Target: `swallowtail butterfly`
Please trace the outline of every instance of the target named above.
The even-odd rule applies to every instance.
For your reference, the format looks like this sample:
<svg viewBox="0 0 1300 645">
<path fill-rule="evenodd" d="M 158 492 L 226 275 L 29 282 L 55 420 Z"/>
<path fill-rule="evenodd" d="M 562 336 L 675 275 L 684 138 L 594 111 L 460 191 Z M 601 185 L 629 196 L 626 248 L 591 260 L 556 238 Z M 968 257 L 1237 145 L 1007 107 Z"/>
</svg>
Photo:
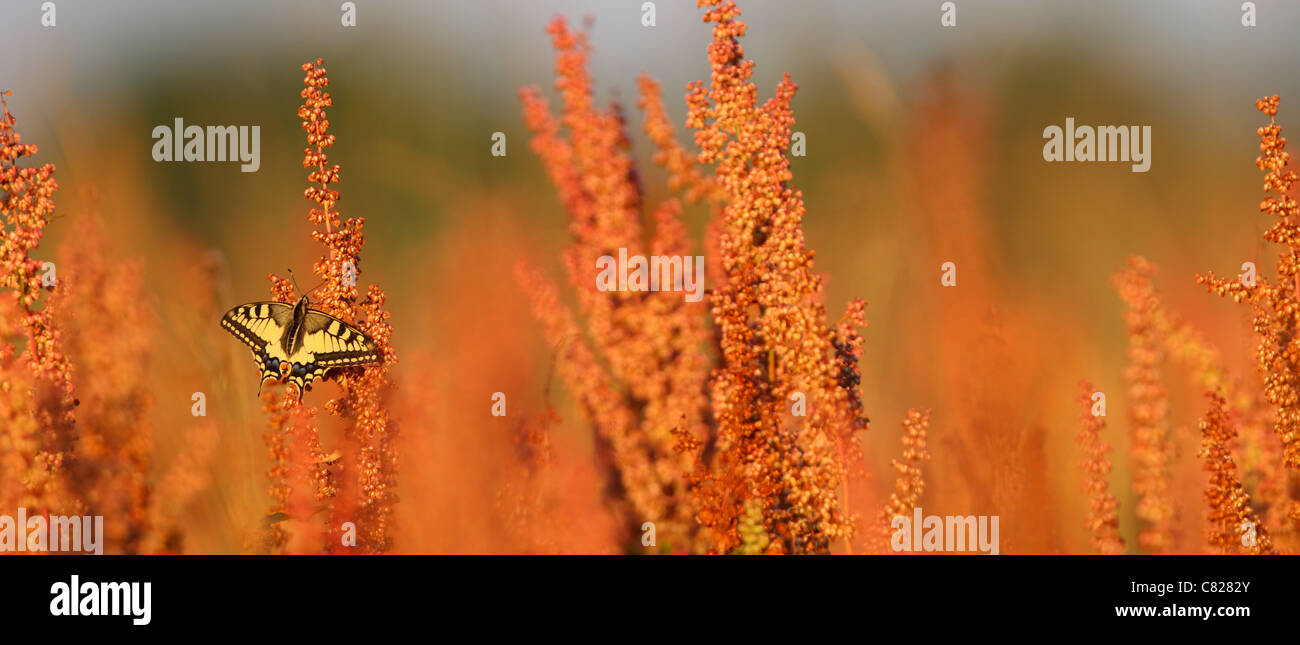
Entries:
<svg viewBox="0 0 1300 645">
<path fill-rule="evenodd" d="M 304 295 L 295 305 L 279 302 L 254 302 L 235 307 L 226 313 L 220 321 L 221 326 L 249 347 L 260 370 L 263 385 L 268 379 L 278 382 L 286 379 L 297 387 L 300 394 L 333 368 L 355 366 L 382 361 L 380 355 L 372 339 L 352 326 L 324 312 L 309 308 L 309 298 Z"/>
</svg>

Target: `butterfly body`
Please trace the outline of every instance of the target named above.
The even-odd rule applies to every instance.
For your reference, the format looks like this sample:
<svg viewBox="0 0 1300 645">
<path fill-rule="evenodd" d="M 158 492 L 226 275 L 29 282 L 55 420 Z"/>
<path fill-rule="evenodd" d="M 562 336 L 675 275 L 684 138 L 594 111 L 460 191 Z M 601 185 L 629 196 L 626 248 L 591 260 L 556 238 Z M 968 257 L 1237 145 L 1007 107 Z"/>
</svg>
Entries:
<svg viewBox="0 0 1300 645">
<path fill-rule="evenodd" d="M 332 369 L 380 362 L 381 358 L 373 340 L 348 323 L 321 311 L 310 308 L 308 299 L 305 295 L 294 305 L 281 302 L 253 302 L 233 308 L 222 317 L 221 326 L 248 346 L 261 373 L 261 382 L 286 380 L 297 387 L 300 393 Z"/>
</svg>

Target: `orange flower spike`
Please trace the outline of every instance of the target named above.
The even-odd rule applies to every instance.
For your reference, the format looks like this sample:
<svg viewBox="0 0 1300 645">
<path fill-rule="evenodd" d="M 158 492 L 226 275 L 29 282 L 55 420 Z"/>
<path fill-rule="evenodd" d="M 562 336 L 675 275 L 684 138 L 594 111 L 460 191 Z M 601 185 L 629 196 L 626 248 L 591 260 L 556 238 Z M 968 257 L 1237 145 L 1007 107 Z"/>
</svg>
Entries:
<svg viewBox="0 0 1300 645">
<path fill-rule="evenodd" d="M 914 508 L 918 506 L 925 487 L 922 465 L 931 458 L 927 448 L 927 433 L 930 423 L 930 412 L 911 409 L 903 422 L 904 432 L 901 441 L 903 448 L 901 460 L 897 459 L 892 460 L 892 465 L 898 473 L 893 491 L 881 514 L 881 522 L 884 529 L 888 530 L 893 518 L 897 516 L 910 516 Z"/>
<path fill-rule="evenodd" d="M 1250 302 L 1255 312 L 1255 330 L 1261 336 L 1257 353 L 1259 370 L 1265 379 L 1265 400 L 1278 407 L 1273 428 L 1283 444 L 1283 462 L 1291 470 L 1300 472 L 1300 357 L 1290 348 L 1292 339 L 1300 332 L 1300 207 L 1289 193 L 1297 179 L 1296 173 L 1288 169 L 1289 155 L 1285 150 L 1286 141 L 1275 119 L 1279 105 L 1279 97 L 1275 95 L 1256 100 L 1256 109 L 1269 116 L 1270 122 L 1257 130 L 1261 153 L 1255 163 L 1265 174 L 1264 191 L 1269 194 L 1259 205 L 1260 212 L 1278 217 L 1263 236 L 1268 240 L 1282 246 L 1276 266 L 1277 278 L 1273 282 L 1260 275 L 1254 285 L 1244 285 L 1236 278 L 1218 278 L 1212 273 L 1197 276 L 1197 281 L 1219 296 L 1230 296 L 1237 302 Z M 1300 503 L 1293 503 L 1291 516 L 1300 521 Z"/>
<path fill-rule="evenodd" d="M 644 73 L 637 79 L 641 95 L 637 103 L 645 112 L 643 129 L 657 148 L 654 158 L 655 163 L 665 168 L 669 174 L 669 188 L 674 191 L 684 191 L 688 204 L 704 199 L 713 202 L 721 201 L 725 196 L 715 181 L 700 171 L 696 158 L 685 150 L 678 142 L 674 128 L 663 103 L 661 87 L 652 77 Z"/>
<path fill-rule="evenodd" d="M 1268 532 L 1254 513 L 1249 496 L 1239 480 L 1230 447 L 1237 435 L 1233 415 L 1227 411 L 1225 399 L 1214 393 L 1206 393 L 1211 402 L 1210 409 L 1200 423 L 1202 439 L 1199 455 L 1204 461 L 1204 469 L 1210 474 L 1205 499 L 1208 506 L 1209 545 L 1216 553 L 1231 554 L 1273 554 L 1273 546 Z"/>
<path fill-rule="evenodd" d="M 1156 268 L 1142 258 L 1130 257 L 1129 269 L 1114 277 L 1113 282 L 1126 305 L 1125 318 L 1129 344 L 1129 365 L 1125 372 L 1131 406 L 1129 415 L 1132 429 L 1132 451 L 1134 462 L 1134 490 L 1138 496 L 1136 515 L 1147 524 L 1139 532 L 1138 542 L 1144 553 L 1168 553 L 1173 546 L 1172 528 L 1175 512 L 1170 489 L 1170 463 L 1174 456 L 1169 433 L 1167 394 L 1160 380 L 1166 335 L 1159 301 L 1150 282 Z"/>
<path fill-rule="evenodd" d="M 583 403 L 585 416 L 611 457 L 603 475 L 612 479 L 608 502 L 618 513 L 626 535 L 631 537 L 646 517 L 656 517 L 660 541 L 671 544 L 674 552 L 694 550 L 687 478 L 690 458 L 673 449 L 682 433 L 700 432 L 707 402 L 703 394 L 707 368 L 698 350 L 704 336 L 701 305 L 683 302 L 681 292 L 600 291 L 596 287 L 596 259 L 624 248 L 630 254 L 686 255 L 687 247 L 677 202 L 669 199 L 653 212 L 654 234 L 648 236 L 642 223 L 642 196 L 620 106 L 602 110 L 594 105 L 592 83 L 586 67 L 590 47 L 584 34 L 570 31 L 562 17 L 547 26 L 556 54 L 556 88 L 561 96 L 559 114 L 552 114 L 538 89 L 525 87 L 520 93 L 525 122 L 532 134 L 531 147 L 541 159 L 569 217 L 570 240 L 562 259 L 584 320 L 587 334 L 575 324 L 575 317 L 557 302 L 556 289 L 536 272 L 522 268 L 516 273 L 552 346 L 557 348 L 557 373 Z"/>
<path fill-rule="evenodd" d="M 623 247 L 634 255 L 646 248 L 657 256 L 686 254 L 679 204 L 670 199 L 653 211 L 654 235 L 642 228 L 642 199 L 620 108 L 601 111 L 593 107 L 586 38 L 558 19 L 547 26 L 557 53 L 556 72 L 562 107 L 554 117 L 535 88 L 520 91 L 533 148 L 542 159 L 568 213 L 572 241 L 563 259 L 586 321 L 587 335 L 556 302 L 554 289 L 530 271 L 520 276 L 553 345 L 564 347 L 558 361 L 560 375 L 580 397 L 599 438 L 609 445 L 621 489 L 611 501 L 615 507 L 635 509 L 632 517 L 692 518 L 705 528 L 693 550 L 715 552 L 752 547 L 769 552 L 820 552 L 852 532 L 851 520 L 836 500 L 846 465 L 858 451 L 854 432 L 865 426 L 855 369 L 860 349 L 861 304 L 853 304 L 840 328 L 827 325 L 820 278 L 812 270 L 812 253 L 805 248 L 801 226 L 804 209 L 799 191 L 785 187 L 791 176 L 784 152 L 789 143 L 794 85 L 786 78 L 774 99 L 760 107 L 738 39 L 746 32 L 733 3 L 710 3 L 704 19 L 716 23 L 709 53 L 712 69 L 709 85 L 689 84 L 688 119 L 700 151 L 694 160 L 676 142 L 656 84 L 643 74 L 639 82 L 646 130 L 674 189 L 684 190 L 687 201 L 727 202 L 708 235 L 710 302 L 724 365 L 709 378 L 699 350 L 708 335 L 694 306 L 674 293 L 599 292 L 595 287 L 595 259 Z M 786 398 L 796 391 L 807 395 L 810 416 L 787 419 Z M 699 164 L 714 165 L 706 176 Z M 689 489 L 689 501 L 675 492 Z"/>
<path fill-rule="evenodd" d="M 5 405 L 7 412 L 0 410 L 0 423 L 12 450 L 0 458 L 19 484 L 11 488 L 0 483 L 0 497 L 16 501 L 27 498 L 29 507 L 44 509 L 58 508 L 73 501 L 65 498 L 62 466 L 76 437 L 74 426 L 76 399 L 73 383 L 73 366 L 65 351 L 57 321 L 59 304 L 41 302 L 48 288 L 43 285 L 43 262 L 32 257 L 32 252 L 38 247 L 55 208 L 53 197 L 58 188 L 52 163 L 30 168 L 19 165 L 22 158 L 37 155 L 38 146 L 22 143 L 20 134 L 15 129 L 16 119 L 7 108 L 8 91 L 0 92 L 0 203 L 0 288 L 11 290 L 0 313 L 0 370 L 12 405 Z M 25 349 L 20 355 L 7 339 L 25 335 Z M 36 380 L 46 382 L 52 396 L 43 396 Z"/>
<path fill-rule="evenodd" d="M 301 515 L 310 506 L 288 480 L 289 455 L 294 456 L 295 480 L 310 483 L 315 501 L 330 501 L 335 516 L 327 520 L 332 528 L 347 520 L 358 526 L 358 549 L 362 552 L 383 552 L 391 549 L 391 518 L 395 495 L 396 450 L 393 439 L 397 430 L 385 407 L 385 397 L 391 387 L 389 369 L 398 359 L 391 342 L 392 329 L 384 291 L 375 284 L 368 285 L 366 296 L 358 302 L 357 278 L 360 274 L 360 252 L 364 245 L 364 218 L 343 219 L 335 208 L 340 194 L 330 186 L 341 180 L 340 166 L 329 164 L 327 149 L 335 143 L 325 111 L 334 104 L 327 90 L 329 80 L 321 58 L 301 66 L 304 73 L 303 104 L 296 110 L 309 145 L 304 150 L 303 167 L 310 169 L 304 197 L 314 202 L 307 219 L 313 226 L 311 238 L 324 246 L 324 255 L 313 264 L 313 273 L 323 281 L 311 306 L 353 324 L 372 339 L 384 360 L 378 364 L 331 372 L 329 376 L 340 385 L 342 396 L 325 404 L 327 411 L 346 420 L 344 436 L 356 445 L 345 460 L 345 469 L 356 468 L 355 499 L 340 500 L 330 467 L 336 460 L 326 460 L 313 419 L 316 409 L 300 406 L 301 393 L 288 386 L 281 400 L 263 398 L 271 427 L 267 440 L 274 466 L 271 472 L 273 511 Z M 293 281 L 271 274 L 273 300 L 280 302 L 296 301 Z M 269 535 L 273 548 L 283 548 L 290 543 L 285 530 L 276 524 Z M 336 544 L 335 536 L 325 534 L 326 544 Z M 294 450 L 289 444 L 295 442 L 301 444 Z"/>
<path fill-rule="evenodd" d="M 1083 451 L 1082 469 L 1085 475 L 1084 490 L 1090 501 L 1087 523 L 1091 545 L 1096 552 L 1103 555 L 1116 555 L 1125 553 L 1124 543 L 1119 533 L 1118 502 L 1109 489 L 1108 476 L 1113 468 L 1108 454 L 1112 451 L 1111 445 L 1103 441 L 1100 436 L 1106 425 L 1104 417 L 1092 414 L 1094 388 L 1091 383 L 1084 381 L 1080 383 L 1081 394 L 1079 399 L 1082 409 L 1080 417 L 1081 427 L 1075 439 Z"/>
<path fill-rule="evenodd" d="M 851 437 L 839 428 L 858 415 L 845 393 L 836 344 L 839 338 L 827 324 L 820 277 L 813 270 L 813 253 L 806 248 L 801 225 L 805 212 L 801 192 L 788 186 L 792 176 L 786 156 L 794 120 L 790 105 L 796 88 L 787 75 L 777 87 L 776 96 L 760 106 L 752 76 L 753 62 L 744 59 L 739 39 L 746 31 L 733 2 L 701 2 L 709 8 L 703 20 L 715 23 L 709 55 L 712 66 L 709 86 L 696 82 L 688 85 L 688 125 L 694 129 L 701 163 L 713 164 L 716 181 L 726 194 L 720 242 L 727 282 L 714 288 L 713 314 L 720 331 L 724 367 L 715 372 L 712 387 L 720 440 L 748 474 L 749 494 L 763 500 L 762 516 L 766 532 L 787 552 L 827 551 L 831 542 L 852 533 L 851 521 L 836 499 L 845 468 L 838 455 L 844 451 L 835 439 Z M 812 412 L 807 418 L 784 419 L 785 401 L 795 392 L 806 394 Z"/>
<path fill-rule="evenodd" d="M 315 274 L 324 281 L 323 296 L 315 303 L 318 308 L 353 323 L 373 341 L 384 360 L 364 368 L 344 371 L 334 376 L 343 390 L 342 396 L 325 404 L 328 412 L 349 422 L 344 435 L 355 444 L 349 457 L 358 474 L 349 517 L 358 527 L 358 547 L 365 552 L 385 552 L 392 548 L 391 521 L 396 495 L 397 450 L 394 442 L 397 429 L 386 407 L 386 397 L 391 388 L 390 370 L 399 358 L 391 343 L 392 333 L 391 315 L 385 308 L 386 294 L 377 284 L 368 284 L 365 297 L 358 300 L 357 279 L 361 273 L 361 251 L 364 246 L 364 217 L 342 219 L 335 207 L 340 194 L 329 186 L 340 181 L 340 166 L 328 164 L 327 149 L 336 142 L 324 109 L 333 105 L 331 95 L 324 90 L 330 83 L 321 59 L 302 65 L 306 75 L 301 95 L 305 102 L 298 110 L 309 144 L 316 147 L 304 150 L 304 167 L 312 168 L 307 181 L 317 183 L 305 194 L 320 207 L 311 209 L 309 222 L 325 225 L 325 230 L 313 229 L 311 237 L 325 247 L 326 254 L 312 266 Z M 305 434 L 313 457 L 321 452 L 315 432 Z M 318 488 L 329 483 L 320 472 L 313 476 Z M 335 518 L 331 525 L 339 526 L 342 518 Z M 340 507 L 335 513 L 350 512 Z"/>
</svg>

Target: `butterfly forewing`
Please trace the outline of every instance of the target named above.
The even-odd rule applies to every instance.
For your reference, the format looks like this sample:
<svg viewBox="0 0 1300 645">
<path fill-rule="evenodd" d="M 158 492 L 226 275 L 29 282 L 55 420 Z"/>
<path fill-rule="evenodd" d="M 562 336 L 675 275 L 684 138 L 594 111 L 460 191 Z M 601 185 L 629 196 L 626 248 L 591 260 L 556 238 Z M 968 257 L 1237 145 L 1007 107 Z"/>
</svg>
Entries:
<svg viewBox="0 0 1300 645">
<path fill-rule="evenodd" d="M 224 315 L 220 325 L 256 352 L 265 350 L 268 345 L 279 343 L 284 331 L 292 323 L 293 307 L 287 303 L 273 302 L 255 302 L 233 308 Z"/>
</svg>

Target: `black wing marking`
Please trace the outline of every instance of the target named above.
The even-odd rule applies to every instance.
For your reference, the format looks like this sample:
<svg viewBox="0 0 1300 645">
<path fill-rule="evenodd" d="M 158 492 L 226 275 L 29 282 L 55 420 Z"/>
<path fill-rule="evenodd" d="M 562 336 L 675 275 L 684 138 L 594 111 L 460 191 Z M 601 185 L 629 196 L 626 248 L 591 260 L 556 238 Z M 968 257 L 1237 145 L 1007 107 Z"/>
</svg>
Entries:
<svg viewBox="0 0 1300 645">
<path fill-rule="evenodd" d="M 353 326 L 323 312 L 309 309 L 304 319 L 302 345 L 290 358 L 289 381 L 303 388 L 308 387 L 316 380 L 322 378 L 330 369 L 381 362 L 381 357 L 373 340 Z"/>
<path fill-rule="evenodd" d="M 280 342 L 286 329 L 290 326 L 293 316 L 293 306 L 283 302 L 255 302 L 236 307 L 227 312 L 220 321 L 222 327 L 249 347 L 252 352 L 252 359 L 259 369 L 263 383 L 268 379 L 277 380 L 281 379 L 280 366 L 283 358 L 279 350 Z"/>
<path fill-rule="evenodd" d="M 255 302 L 236 307 L 227 312 L 220 321 L 221 326 L 256 352 L 265 350 L 269 344 L 278 342 L 291 321 L 293 314 L 293 307 L 287 303 L 273 302 Z"/>
</svg>

